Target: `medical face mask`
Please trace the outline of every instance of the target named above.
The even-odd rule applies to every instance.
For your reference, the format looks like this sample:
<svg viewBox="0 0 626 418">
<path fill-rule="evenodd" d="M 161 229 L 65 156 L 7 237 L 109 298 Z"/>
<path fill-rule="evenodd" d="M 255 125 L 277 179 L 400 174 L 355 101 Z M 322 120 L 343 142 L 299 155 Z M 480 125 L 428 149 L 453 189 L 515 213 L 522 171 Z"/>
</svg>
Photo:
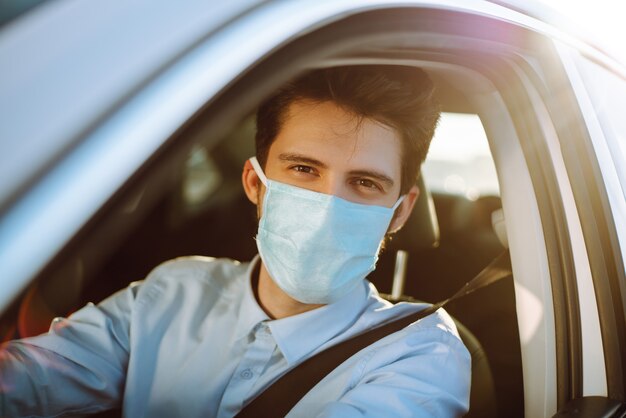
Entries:
<svg viewBox="0 0 626 418">
<path fill-rule="evenodd" d="M 255 157 L 250 160 L 257 174 L 266 188 L 256 241 L 260 256 L 268 272 L 279 287 L 290 296 L 303 303 L 325 304 L 334 302 L 355 288 L 361 280 L 375 268 L 381 243 L 396 209 L 404 197 L 400 198 L 392 208 L 354 203 L 335 196 L 320 193 L 267 179 Z"/>
</svg>

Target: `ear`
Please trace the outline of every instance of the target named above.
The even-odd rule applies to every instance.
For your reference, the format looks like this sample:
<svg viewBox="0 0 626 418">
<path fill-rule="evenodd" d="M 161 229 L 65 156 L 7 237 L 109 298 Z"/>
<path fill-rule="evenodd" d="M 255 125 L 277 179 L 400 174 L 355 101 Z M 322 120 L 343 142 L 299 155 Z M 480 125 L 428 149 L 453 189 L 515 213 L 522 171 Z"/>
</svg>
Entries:
<svg viewBox="0 0 626 418">
<path fill-rule="evenodd" d="M 257 174 L 249 160 L 246 160 L 243 167 L 242 178 L 242 182 L 245 193 L 249 200 L 256 205 L 258 205 L 259 197 L 259 188 L 262 188 L 263 186 Z"/>
<path fill-rule="evenodd" d="M 390 224 L 389 228 L 388 233 L 393 233 L 401 229 L 408 219 L 413 209 L 418 197 L 419 197 L 420 191 L 416 184 L 407 192 L 407 193 L 404 199 L 395 211 L 394 216 Z"/>
</svg>

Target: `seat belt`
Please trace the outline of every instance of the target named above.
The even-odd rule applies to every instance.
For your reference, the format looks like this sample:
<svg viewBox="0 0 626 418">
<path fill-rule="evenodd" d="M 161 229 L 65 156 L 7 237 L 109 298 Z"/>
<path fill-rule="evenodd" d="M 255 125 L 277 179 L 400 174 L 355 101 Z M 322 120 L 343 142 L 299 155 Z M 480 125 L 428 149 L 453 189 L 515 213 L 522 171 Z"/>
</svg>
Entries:
<svg viewBox="0 0 626 418">
<path fill-rule="evenodd" d="M 451 297 L 428 307 L 418 312 L 411 314 L 389 323 L 384 324 L 339 343 L 309 358 L 285 374 L 243 408 L 235 417 L 242 418 L 254 418 L 262 416 L 284 417 L 306 393 L 343 362 L 359 351 L 392 333 L 396 332 L 436 311 L 452 301 L 456 300 L 512 274 L 509 252 L 508 248 Z"/>
</svg>

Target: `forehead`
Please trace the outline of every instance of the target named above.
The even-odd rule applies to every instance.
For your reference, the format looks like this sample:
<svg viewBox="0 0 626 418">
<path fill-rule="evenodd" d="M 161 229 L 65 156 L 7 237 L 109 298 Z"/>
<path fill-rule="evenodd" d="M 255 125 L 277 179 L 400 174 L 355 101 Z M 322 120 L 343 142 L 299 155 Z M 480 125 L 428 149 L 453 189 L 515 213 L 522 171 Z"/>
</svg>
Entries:
<svg viewBox="0 0 626 418">
<path fill-rule="evenodd" d="M 331 166 L 355 169 L 374 169 L 385 172 L 391 178 L 400 179 L 401 167 L 402 146 L 399 134 L 392 128 L 367 117 L 360 117 L 330 101 L 318 102 L 301 100 L 291 103 L 285 113 L 281 128 L 269 151 L 268 160 L 285 152 L 295 152 L 308 155 Z"/>
</svg>

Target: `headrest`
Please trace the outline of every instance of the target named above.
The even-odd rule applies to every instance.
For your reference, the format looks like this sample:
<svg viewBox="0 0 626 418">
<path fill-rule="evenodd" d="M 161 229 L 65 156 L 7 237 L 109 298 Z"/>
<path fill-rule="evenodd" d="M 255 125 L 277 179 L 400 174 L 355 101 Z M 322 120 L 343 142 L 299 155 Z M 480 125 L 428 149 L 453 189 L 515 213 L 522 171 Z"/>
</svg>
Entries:
<svg viewBox="0 0 626 418">
<path fill-rule="evenodd" d="M 389 249 L 398 250 L 404 250 L 412 253 L 413 252 L 431 248 L 438 246 L 440 236 L 438 222 L 432 197 L 424 181 L 424 176 L 420 175 L 417 182 L 420 193 L 415 205 L 412 213 L 403 228 L 394 235 L 388 246 Z"/>
</svg>

